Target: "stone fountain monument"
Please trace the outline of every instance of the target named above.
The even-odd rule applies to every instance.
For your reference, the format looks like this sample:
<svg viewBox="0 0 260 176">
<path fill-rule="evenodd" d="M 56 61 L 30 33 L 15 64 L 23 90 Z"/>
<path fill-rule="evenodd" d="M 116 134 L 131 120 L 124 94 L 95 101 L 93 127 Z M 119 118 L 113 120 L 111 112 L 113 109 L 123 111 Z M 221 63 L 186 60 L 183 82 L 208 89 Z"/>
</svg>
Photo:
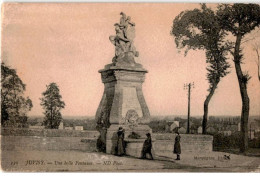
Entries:
<svg viewBox="0 0 260 176">
<path fill-rule="evenodd" d="M 108 38 L 115 47 L 115 54 L 111 64 L 105 65 L 104 69 L 100 70 L 102 81 L 104 84 L 105 89 L 100 103 L 96 113 L 97 130 L 100 132 L 100 136 L 98 140 L 97 146 L 99 150 L 108 153 L 114 154 L 116 149 L 117 141 L 117 129 L 122 126 L 125 131 L 126 150 L 126 154 L 132 156 L 140 157 L 143 143 L 146 137 L 146 133 L 151 132 L 151 128 L 147 125 L 150 121 L 150 114 L 142 92 L 142 83 L 144 82 L 147 71 L 142 66 L 142 65 L 135 62 L 135 57 L 140 56 L 134 45 L 135 31 L 135 23 L 132 22 L 130 17 L 122 12 L 120 14 L 120 22 L 114 24 L 116 34 Z M 129 136 L 134 134 L 139 137 L 134 139 Z"/>
</svg>

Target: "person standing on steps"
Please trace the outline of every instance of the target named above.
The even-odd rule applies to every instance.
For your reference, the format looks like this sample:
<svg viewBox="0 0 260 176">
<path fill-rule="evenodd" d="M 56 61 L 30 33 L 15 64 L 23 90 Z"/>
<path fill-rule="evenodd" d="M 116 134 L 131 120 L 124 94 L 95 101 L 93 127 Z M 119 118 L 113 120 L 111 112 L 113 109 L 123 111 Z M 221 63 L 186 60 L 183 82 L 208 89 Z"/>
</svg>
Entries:
<svg viewBox="0 0 260 176">
<path fill-rule="evenodd" d="M 177 155 L 177 158 L 174 160 L 180 160 L 181 148 L 180 143 L 180 139 L 181 137 L 178 131 L 176 132 L 177 136 L 175 138 L 174 148 L 173 153 Z"/>
</svg>

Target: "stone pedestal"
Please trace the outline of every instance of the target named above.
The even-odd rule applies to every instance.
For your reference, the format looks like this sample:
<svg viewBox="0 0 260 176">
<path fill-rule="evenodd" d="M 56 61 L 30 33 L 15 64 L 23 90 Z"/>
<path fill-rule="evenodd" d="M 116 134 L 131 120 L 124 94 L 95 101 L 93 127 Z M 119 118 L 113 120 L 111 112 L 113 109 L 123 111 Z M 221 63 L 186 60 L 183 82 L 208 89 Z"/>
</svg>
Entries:
<svg viewBox="0 0 260 176">
<path fill-rule="evenodd" d="M 149 123 L 150 114 L 143 95 L 142 88 L 142 84 L 145 78 L 145 74 L 147 71 L 141 68 L 131 67 L 124 68 L 120 67 L 109 67 L 108 69 L 104 69 L 99 71 L 102 77 L 102 82 L 104 83 L 105 87 L 104 93 L 98 109 L 96 116 L 99 117 L 103 115 L 104 120 L 109 120 L 109 124 L 124 124 L 129 119 L 126 119 L 127 112 L 130 110 L 134 110 L 138 116 L 139 124 L 145 124 Z"/>
<path fill-rule="evenodd" d="M 148 125 L 150 121 L 150 114 L 143 95 L 142 88 L 142 84 L 144 81 L 147 70 L 143 69 L 140 64 L 136 64 L 132 66 L 115 66 L 112 64 L 108 64 L 110 65 L 106 65 L 104 69 L 99 71 L 101 73 L 102 81 L 105 87 L 103 95 L 99 106 L 96 114 L 96 118 L 97 122 L 102 128 L 102 129 L 106 128 L 106 140 L 102 142 L 106 143 L 106 152 L 109 153 L 114 154 L 117 140 L 117 132 L 119 127 L 123 127 L 125 131 L 125 139 L 127 144 L 131 143 L 128 137 L 133 131 L 140 136 L 139 141 L 140 145 L 142 145 L 146 137 L 145 133 L 152 132 Z M 131 145 L 127 145 L 126 150 L 127 154 L 132 155 Z M 139 151 L 133 153 L 141 153 L 141 148 Z"/>
</svg>

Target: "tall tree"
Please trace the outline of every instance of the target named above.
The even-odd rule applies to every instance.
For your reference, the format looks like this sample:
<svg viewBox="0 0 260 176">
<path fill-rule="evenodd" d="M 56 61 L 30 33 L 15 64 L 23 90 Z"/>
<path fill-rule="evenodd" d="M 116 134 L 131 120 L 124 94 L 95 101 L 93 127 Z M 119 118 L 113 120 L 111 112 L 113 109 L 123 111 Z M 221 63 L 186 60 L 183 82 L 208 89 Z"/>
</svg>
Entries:
<svg viewBox="0 0 260 176">
<path fill-rule="evenodd" d="M 235 44 L 234 48 L 231 52 L 235 66 L 236 73 L 239 84 L 240 92 L 242 101 L 241 124 L 241 131 L 242 137 L 240 149 L 241 152 L 245 152 L 248 148 L 248 123 L 250 104 L 250 100 L 248 96 L 247 89 L 247 84 L 250 78 L 249 74 L 247 72 L 243 72 L 241 68 L 242 60 L 244 59 L 244 55 L 242 54 L 241 41 L 246 34 L 248 34 L 256 28 L 260 26 L 260 6 L 257 4 L 235 4 L 231 5 L 227 4 L 223 4 L 218 6 L 217 14 L 220 18 L 221 24 L 222 24 L 221 28 L 232 34 L 235 38 Z"/>
<path fill-rule="evenodd" d="M 24 92 L 26 88 L 26 86 L 19 77 L 16 72 L 16 70 L 11 68 L 7 66 L 3 63 L 1 63 L 1 122 L 2 126 L 24 127 L 26 125 L 27 119 L 27 115 L 28 111 L 30 111 L 33 105 L 32 106 L 32 102 L 28 97 L 24 98 Z"/>
<path fill-rule="evenodd" d="M 47 87 L 47 89 L 46 91 L 42 93 L 43 97 L 44 98 L 40 98 L 43 109 L 45 110 L 44 113 L 45 116 L 43 124 L 44 124 L 45 128 L 53 129 L 57 129 L 59 126 L 62 119 L 62 116 L 60 112 L 65 106 L 65 103 L 61 100 L 62 96 L 61 97 L 59 88 L 56 83 L 51 83 L 45 87 Z"/>
<path fill-rule="evenodd" d="M 206 98 L 204 102 L 204 112 L 202 126 L 203 130 L 203 134 L 206 134 L 208 113 L 208 106 L 211 99 L 214 93 L 221 78 L 225 76 L 229 73 L 228 69 L 230 66 L 227 61 L 227 57 L 226 57 L 231 46 L 229 43 L 225 43 L 224 40 L 227 34 L 221 28 L 218 16 L 209 8 L 204 4 L 202 4 L 200 9 L 189 10 L 182 12 L 174 19 L 172 28 L 171 33 L 175 38 L 175 42 L 178 49 L 185 49 L 185 56 L 190 49 L 197 50 L 204 50 L 206 54 L 206 58 L 207 68 L 206 66 L 207 74 L 207 79 L 209 83 L 209 93 Z"/>
</svg>

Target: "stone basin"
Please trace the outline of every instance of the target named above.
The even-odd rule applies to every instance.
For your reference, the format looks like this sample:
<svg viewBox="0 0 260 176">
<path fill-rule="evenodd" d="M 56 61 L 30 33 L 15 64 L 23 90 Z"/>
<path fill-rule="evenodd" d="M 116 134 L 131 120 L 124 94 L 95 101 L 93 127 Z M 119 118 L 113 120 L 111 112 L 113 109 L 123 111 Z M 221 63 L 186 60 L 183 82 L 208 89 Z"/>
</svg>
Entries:
<svg viewBox="0 0 260 176">
<path fill-rule="evenodd" d="M 126 155 L 127 155 L 139 158 L 141 157 L 142 147 L 143 149 L 143 144 L 145 140 L 146 139 L 131 139 L 127 138 L 129 139 L 125 139 L 126 145 Z M 153 143 L 156 140 L 152 140 Z"/>
</svg>

